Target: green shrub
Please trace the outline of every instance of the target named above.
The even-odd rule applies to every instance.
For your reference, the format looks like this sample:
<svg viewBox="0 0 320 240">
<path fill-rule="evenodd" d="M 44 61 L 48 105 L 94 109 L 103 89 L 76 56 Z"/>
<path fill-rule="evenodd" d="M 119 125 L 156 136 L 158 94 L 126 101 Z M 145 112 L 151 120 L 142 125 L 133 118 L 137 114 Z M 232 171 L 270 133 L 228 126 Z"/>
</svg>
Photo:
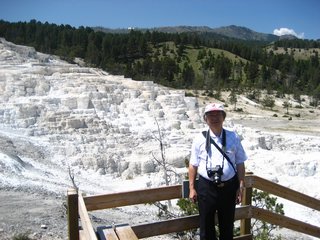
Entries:
<svg viewBox="0 0 320 240">
<path fill-rule="evenodd" d="M 16 234 L 13 236 L 13 240 L 32 240 L 29 238 L 29 234 L 27 231 L 26 233 L 22 233 Z"/>
<path fill-rule="evenodd" d="M 271 197 L 270 194 L 263 191 L 260 191 L 256 189 L 253 189 L 252 196 L 252 205 L 260 208 L 268 210 L 281 215 L 284 215 L 283 204 L 281 204 L 277 203 L 277 198 L 275 197 Z M 265 222 L 266 221 L 255 220 L 252 224 L 252 230 L 254 237 L 255 240 L 277 240 L 282 238 L 278 236 L 272 236 L 271 232 L 276 229 L 278 228 L 278 226 Z"/>
</svg>

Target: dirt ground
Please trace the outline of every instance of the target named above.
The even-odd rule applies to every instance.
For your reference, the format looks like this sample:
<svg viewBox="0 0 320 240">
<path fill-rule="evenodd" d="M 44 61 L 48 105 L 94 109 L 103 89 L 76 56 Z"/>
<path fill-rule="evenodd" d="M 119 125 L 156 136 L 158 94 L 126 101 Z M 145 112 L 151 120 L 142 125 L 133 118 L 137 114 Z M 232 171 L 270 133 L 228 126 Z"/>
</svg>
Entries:
<svg viewBox="0 0 320 240">
<path fill-rule="evenodd" d="M 67 238 L 67 230 L 66 209 L 64 204 L 66 199 L 62 197 L 51 195 L 41 195 L 37 193 L 28 192 L 11 189 L 0 189 L 0 239 L 11 239 L 15 236 L 22 235 L 26 235 L 33 239 L 55 240 Z"/>
<path fill-rule="evenodd" d="M 36 193 L 22 191 L 18 189 L 0 189 L 0 201 L 1 205 L 0 210 L 0 240 L 8 240 L 20 236 L 27 236 L 31 239 L 38 240 L 59 240 L 68 238 L 67 214 L 66 209 L 66 197 L 47 194 L 43 195 Z M 150 221 L 154 221 L 156 214 L 150 214 L 150 210 L 146 211 L 146 207 L 141 205 L 125 210 L 121 208 L 109 209 L 105 211 L 97 211 L 88 213 L 94 227 L 101 226 L 111 226 L 114 222 L 109 220 L 112 219 L 119 223 L 128 223 L 137 221 L 139 218 L 139 222 Z M 169 235 L 150 238 L 146 238 L 146 240 L 163 240 L 174 239 L 174 237 Z"/>
</svg>

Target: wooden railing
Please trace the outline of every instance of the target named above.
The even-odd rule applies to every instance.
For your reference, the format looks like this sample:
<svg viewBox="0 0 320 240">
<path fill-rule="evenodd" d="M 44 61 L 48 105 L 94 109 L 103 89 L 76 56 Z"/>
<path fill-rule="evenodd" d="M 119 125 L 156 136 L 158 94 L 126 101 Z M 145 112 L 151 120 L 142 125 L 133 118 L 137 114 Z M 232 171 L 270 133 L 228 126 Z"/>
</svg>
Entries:
<svg viewBox="0 0 320 240">
<path fill-rule="evenodd" d="M 149 189 L 100 195 L 88 196 L 83 196 L 72 189 L 68 191 L 68 235 L 70 240 L 86 239 L 90 240 L 95 239 L 116 239 L 120 240 L 129 239 L 138 239 L 194 229 L 199 228 L 199 216 L 195 215 L 177 218 L 173 219 L 130 226 L 100 226 L 95 230 L 92 225 L 88 213 L 90 211 L 105 209 L 138 204 L 142 204 L 165 200 L 176 199 L 186 197 L 185 188 L 183 191 L 183 185 L 176 185 Z M 246 187 L 244 200 L 242 206 L 236 208 L 235 220 L 241 220 L 240 229 L 240 236 L 233 239 L 241 240 L 252 239 L 251 228 L 251 219 L 253 218 L 267 222 L 315 237 L 320 237 L 320 227 L 316 226 L 294 219 L 262 209 L 255 207 L 251 205 L 252 193 L 252 189 L 256 188 L 269 193 L 316 210 L 320 212 L 320 200 L 311 197 L 254 175 L 248 173 L 245 178 Z M 78 216 L 80 216 L 80 225 L 79 220 Z"/>
<path fill-rule="evenodd" d="M 320 211 L 320 200 L 290 189 L 280 185 L 273 182 L 251 174 L 247 174 L 245 180 L 246 188 L 244 193 L 245 197 L 243 204 L 251 206 L 251 214 L 248 219 L 241 222 L 241 227 L 240 229 L 241 233 L 246 233 L 250 231 L 251 226 L 250 219 L 253 218 L 260 220 L 299 232 L 316 237 L 320 237 L 320 226 L 316 226 L 294 219 L 278 214 L 262 209 L 252 206 L 251 205 L 252 193 L 252 187 L 263 191 L 291 201 L 318 211 Z"/>
</svg>

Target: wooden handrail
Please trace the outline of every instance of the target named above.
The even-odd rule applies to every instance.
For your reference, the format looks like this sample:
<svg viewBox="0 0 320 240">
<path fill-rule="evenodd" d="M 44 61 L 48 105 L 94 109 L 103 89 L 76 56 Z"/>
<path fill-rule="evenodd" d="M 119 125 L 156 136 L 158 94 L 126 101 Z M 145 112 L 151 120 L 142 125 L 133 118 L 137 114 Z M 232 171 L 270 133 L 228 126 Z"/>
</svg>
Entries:
<svg viewBox="0 0 320 240">
<path fill-rule="evenodd" d="M 278 214 L 274 213 L 270 211 L 252 206 L 251 208 L 252 210 L 252 217 L 272 224 L 287 228 L 296 231 L 310 235 L 316 237 L 320 238 L 320 228 L 316 226 L 291 218 Z"/>
<path fill-rule="evenodd" d="M 90 240 L 98 240 L 92 225 L 88 214 L 87 209 L 82 196 L 81 193 L 80 193 L 78 197 L 79 213 L 83 230 L 83 232 L 85 239 Z"/>
<path fill-rule="evenodd" d="M 182 193 L 181 185 L 176 185 L 174 186 L 168 186 L 156 188 L 140 190 L 108 194 L 91 196 L 85 196 L 84 199 L 88 211 L 98 210 L 117 207 L 132 205 L 137 204 L 142 204 L 165 200 L 181 198 L 181 191 Z"/>
<path fill-rule="evenodd" d="M 177 232 L 181 232 L 187 230 L 195 229 L 199 227 L 199 214 L 190 216 L 180 217 L 173 219 L 161 221 L 150 223 L 146 223 L 132 226 L 132 228 L 138 237 L 139 238 L 143 238 Z M 237 208 L 236 209 L 235 216 L 235 220 L 239 220 L 245 218 L 251 217 L 251 206 L 242 206 Z"/>
<path fill-rule="evenodd" d="M 251 204 L 252 188 L 256 188 L 258 189 L 277 196 L 316 210 L 320 211 L 320 200 L 311 197 L 307 195 L 285 187 L 273 182 L 251 174 L 247 174 L 245 177 L 246 193 L 247 191 L 246 198 L 251 198 L 246 200 L 246 204 Z M 291 218 L 263 209 L 252 206 L 252 217 L 257 219 L 271 223 L 279 226 L 310 235 L 316 237 L 320 237 L 320 227 L 316 226 Z M 242 228 L 248 228 L 248 222 L 244 224 L 243 223 Z M 242 233 L 247 233 L 249 229 L 243 229 Z"/>
<path fill-rule="evenodd" d="M 78 220 L 75 213 L 77 208 L 72 205 L 78 205 L 78 209 L 83 229 L 81 232 L 86 239 L 97 239 L 87 211 L 91 211 L 124 206 L 149 203 L 160 201 L 180 198 L 187 195 L 188 189 L 182 187 L 182 185 L 176 185 L 174 186 L 168 186 L 150 189 L 132 191 L 83 197 L 72 191 L 68 191 L 68 213 L 69 239 L 79 240 L 79 232 L 77 237 L 72 237 L 73 232 L 79 227 Z M 319 211 L 320 209 L 320 200 L 311 197 L 254 175 L 248 173 L 245 177 L 246 190 L 243 203 L 247 205 L 236 208 L 235 217 L 236 220 L 241 220 L 241 229 L 240 231 L 242 236 L 234 239 L 252 239 L 250 222 L 252 217 L 267 222 L 316 237 L 320 237 L 320 227 L 305 223 L 298 220 L 274 213 L 267 210 L 251 206 L 252 188 L 256 188 L 269 193 Z M 143 238 L 175 232 L 179 232 L 192 229 L 199 227 L 199 215 L 195 215 L 163 221 L 130 226 L 138 238 Z M 78 201 L 75 201 L 75 195 L 78 196 Z"/>
<path fill-rule="evenodd" d="M 198 221 L 199 223 L 199 215 L 193 215 L 191 216 L 181 217 L 173 219 L 168 220 L 142 224 L 132 226 L 132 228 L 138 237 L 139 238 L 144 238 L 149 237 L 166 234 L 176 232 L 181 232 L 186 230 L 187 229 L 194 229 L 198 227 L 199 226 Z"/>
<path fill-rule="evenodd" d="M 311 197 L 305 194 L 296 191 L 285 187 L 268 180 L 262 178 L 254 175 L 248 175 L 245 177 L 246 187 L 251 187 L 256 188 L 269 193 L 286 199 L 305 206 L 316 210 L 320 211 L 320 200 Z"/>
</svg>

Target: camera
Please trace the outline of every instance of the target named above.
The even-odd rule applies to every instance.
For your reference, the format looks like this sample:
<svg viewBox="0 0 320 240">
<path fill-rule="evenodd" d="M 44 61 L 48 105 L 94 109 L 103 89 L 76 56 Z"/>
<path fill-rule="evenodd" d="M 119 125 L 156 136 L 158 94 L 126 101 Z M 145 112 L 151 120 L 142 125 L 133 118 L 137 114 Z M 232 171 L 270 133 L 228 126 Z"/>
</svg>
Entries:
<svg viewBox="0 0 320 240">
<path fill-rule="evenodd" d="M 207 170 L 207 174 L 209 178 L 213 178 L 213 182 L 218 185 L 221 183 L 221 176 L 223 175 L 223 171 L 220 165 L 216 165 L 213 169 L 209 169 Z"/>
</svg>

